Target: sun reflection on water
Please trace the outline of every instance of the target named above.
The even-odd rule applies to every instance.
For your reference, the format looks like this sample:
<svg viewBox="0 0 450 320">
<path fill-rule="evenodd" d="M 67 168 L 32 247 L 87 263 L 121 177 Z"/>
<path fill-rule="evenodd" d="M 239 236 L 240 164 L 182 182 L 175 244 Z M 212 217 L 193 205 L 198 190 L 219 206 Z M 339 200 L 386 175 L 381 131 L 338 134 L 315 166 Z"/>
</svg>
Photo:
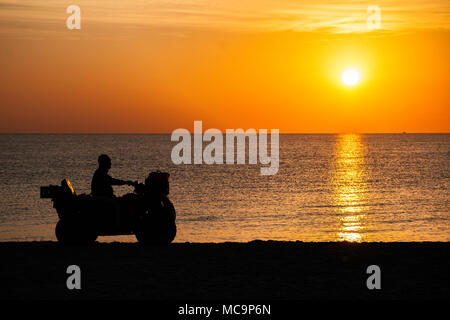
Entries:
<svg viewBox="0 0 450 320">
<path fill-rule="evenodd" d="M 333 201 L 336 208 L 339 219 L 339 229 L 337 233 L 337 240 L 342 241 L 361 242 L 364 238 L 364 224 L 366 203 L 365 194 L 367 187 L 367 175 L 364 162 L 364 146 L 361 135 L 353 134 L 344 134 L 337 137 L 336 151 L 335 156 L 335 168 L 332 181 L 333 187 Z"/>
</svg>

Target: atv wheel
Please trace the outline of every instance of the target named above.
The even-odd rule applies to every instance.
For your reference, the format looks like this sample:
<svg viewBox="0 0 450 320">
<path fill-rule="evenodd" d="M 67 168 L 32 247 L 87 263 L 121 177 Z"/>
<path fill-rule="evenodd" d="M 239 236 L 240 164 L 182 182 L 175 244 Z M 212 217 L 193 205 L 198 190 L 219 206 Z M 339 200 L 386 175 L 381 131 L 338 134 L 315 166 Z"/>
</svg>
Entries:
<svg viewBox="0 0 450 320">
<path fill-rule="evenodd" d="M 80 223 L 74 220 L 63 219 L 58 221 L 55 230 L 55 234 L 58 241 L 63 244 L 89 244 L 94 242 L 97 238 L 97 234 L 92 230 L 88 229 Z"/>
<path fill-rule="evenodd" d="M 135 235 L 138 242 L 144 244 L 163 245 L 167 245 L 171 243 L 174 239 L 176 235 L 177 229 L 175 223 L 164 224 L 152 223 L 151 219 L 146 218 L 138 230 L 136 230 Z"/>
</svg>

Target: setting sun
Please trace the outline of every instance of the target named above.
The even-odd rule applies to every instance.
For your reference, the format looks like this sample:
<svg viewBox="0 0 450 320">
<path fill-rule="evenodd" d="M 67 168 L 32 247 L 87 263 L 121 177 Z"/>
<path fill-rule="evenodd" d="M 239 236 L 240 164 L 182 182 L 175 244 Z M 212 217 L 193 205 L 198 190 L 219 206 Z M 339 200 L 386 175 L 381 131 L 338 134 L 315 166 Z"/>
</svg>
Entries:
<svg viewBox="0 0 450 320">
<path fill-rule="evenodd" d="M 341 79 L 343 83 L 347 86 L 352 86 L 356 85 L 359 81 L 360 79 L 360 75 L 358 70 L 354 68 L 348 68 L 350 69 L 346 69 L 342 74 Z"/>
</svg>

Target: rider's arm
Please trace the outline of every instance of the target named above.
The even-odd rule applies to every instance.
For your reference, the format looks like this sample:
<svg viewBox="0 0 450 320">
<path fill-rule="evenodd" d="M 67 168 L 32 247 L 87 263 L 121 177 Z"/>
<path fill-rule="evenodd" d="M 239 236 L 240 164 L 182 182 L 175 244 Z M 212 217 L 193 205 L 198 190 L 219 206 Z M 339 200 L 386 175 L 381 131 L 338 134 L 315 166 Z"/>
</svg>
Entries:
<svg viewBox="0 0 450 320">
<path fill-rule="evenodd" d="M 124 185 L 128 184 L 129 186 L 130 182 L 131 181 L 126 181 L 118 179 L 113 178 L 110 176 L 108 176 L 109 181 L 110 185 Z"/>
</svg>

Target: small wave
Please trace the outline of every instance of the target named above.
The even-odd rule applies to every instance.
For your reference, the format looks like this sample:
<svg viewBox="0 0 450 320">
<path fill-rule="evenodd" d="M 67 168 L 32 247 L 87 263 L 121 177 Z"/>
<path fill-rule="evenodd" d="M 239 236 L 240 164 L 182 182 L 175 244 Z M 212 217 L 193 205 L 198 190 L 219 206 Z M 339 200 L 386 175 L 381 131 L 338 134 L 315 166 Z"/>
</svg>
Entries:
<svg viewBox="0 0 450 320">
<path fill-rule="evenodd" d="M 215 216 L 199 216 L 197 217 L 187 218 L 183 218 L 177 219 L 177 220 L 185 222 L 205 221 L 212 221 L 217 220 L 219 219 Z"/>
<path fill-rule="evenodd" d="M 303 208 L 334 208 L 353 207 L 368 207 L 385 206 L 390 204 L 388 203 L 359 203 L 357 204 L 351 205 L 347 204 L 337 205 L 339 204 L 333 205 L 334 204 L 326 205 L 315 205 L 303 206 Z"/>
</svg>

